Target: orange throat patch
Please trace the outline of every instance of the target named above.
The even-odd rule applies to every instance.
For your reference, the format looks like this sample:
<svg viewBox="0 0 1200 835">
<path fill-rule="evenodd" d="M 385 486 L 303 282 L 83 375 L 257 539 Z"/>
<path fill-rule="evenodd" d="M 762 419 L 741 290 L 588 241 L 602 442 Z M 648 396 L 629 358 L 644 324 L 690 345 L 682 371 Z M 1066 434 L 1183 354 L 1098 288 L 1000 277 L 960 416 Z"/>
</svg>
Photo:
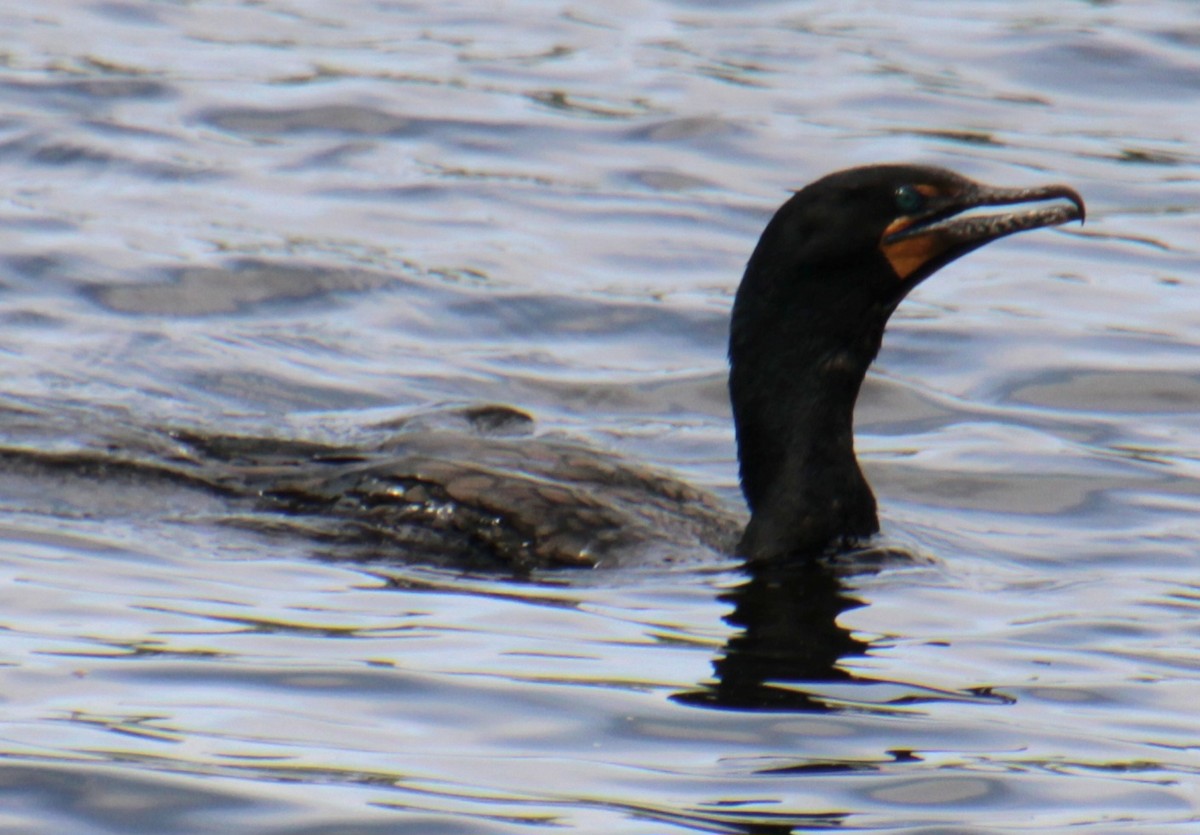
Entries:
<svg viewBox="0 0 1200 835">
<path fill-rule="evenodd" d="M 912 219 L 905 217 L 895 221 L 885 229 L 879 245 L 880 250 L 889 262 L 898 279 L 902 281 L 906 280 L 925 264 L 945 251 L 948 244 L 935 233 L 918 235 L 895 243 L 889 244 L 882 242 L 889 236 L 905 229 L 913 223 Z"/>
</svg>

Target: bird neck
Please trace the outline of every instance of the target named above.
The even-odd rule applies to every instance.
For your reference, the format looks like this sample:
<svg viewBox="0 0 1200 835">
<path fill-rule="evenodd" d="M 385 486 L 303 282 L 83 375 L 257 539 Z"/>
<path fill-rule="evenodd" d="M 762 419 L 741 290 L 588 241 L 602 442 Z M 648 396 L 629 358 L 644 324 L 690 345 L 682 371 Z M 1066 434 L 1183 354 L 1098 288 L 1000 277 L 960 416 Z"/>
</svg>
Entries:
<svg viewBox="0 0 1200 835">
<path fill-rule="evenodd" d="M 767 558 L 792 554 L 817 554 L 834 545 L 870 535 L 878 530 L 875 499 L 854 455 L 853 410 L 866 372 L 878 350 L 886 314 L 875 324 L 859 320 L 846 328 L 819 313 L 823 306 L 771 305 L 768 300 L 739 292 L 733 315 L 730 345 L 730 390 L 738 445 L 741 485 L 752 515 L 738 550 L 747 558 Z"/>
</svg>

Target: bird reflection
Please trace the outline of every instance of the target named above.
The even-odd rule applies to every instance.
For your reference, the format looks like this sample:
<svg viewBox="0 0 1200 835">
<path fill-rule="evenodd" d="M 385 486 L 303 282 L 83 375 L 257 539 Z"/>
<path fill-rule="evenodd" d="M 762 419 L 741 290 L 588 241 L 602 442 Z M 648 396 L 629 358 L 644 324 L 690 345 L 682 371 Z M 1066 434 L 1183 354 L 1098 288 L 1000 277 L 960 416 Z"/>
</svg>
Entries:
<svg viewBox="0 0 1200 835">
<path fill-rule="evenodd" d="M 695 690 L 675 695 L 676 701 L 712 707 L 743 710 L 824 711 L 835 709 L 818 692 L 808 692 L 804 684 L 853 681 L 856 677 L 839 664 L 845 659 L 865 655 L 870 645 L 838 623 L 840 614 L 866 604 L 850 595 L 841 578 L 877 569 L 860 565 L 860 559 L 808 559 L 748 561 L 742 569 L 747 579 L 720 597 L 735 608 L 724 620 L 739 630 L 728 641 L 721 656 L 714 661 L 714 678 Z M 874 552 L 872 561 L 883 553 Z"/>
</svg>

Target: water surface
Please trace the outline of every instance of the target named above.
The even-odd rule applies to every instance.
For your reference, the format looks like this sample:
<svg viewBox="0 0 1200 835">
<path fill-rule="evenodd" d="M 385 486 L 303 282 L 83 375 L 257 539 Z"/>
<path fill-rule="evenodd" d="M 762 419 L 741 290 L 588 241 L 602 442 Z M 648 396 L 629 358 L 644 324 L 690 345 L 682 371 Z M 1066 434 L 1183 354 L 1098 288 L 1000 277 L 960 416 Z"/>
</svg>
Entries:
<svg viewBox="0 0 1200 835">
<path fill-rule="evenodd" d="M 345 559 L 313 542 L 232 525 L 218 496 L 121 474 L 7 466 L 0 482 L 0 830 L 17 833 L 513 833 L 555 830 L 614 833 L 955 832 L 1186 833 L 1200 826 L 1200 737 L 1194 712 L 1200 645 L 1198 310 L 1200 13 L 1189 1 L 907 4 L 626 2 L 610 4 L 207 3 L 48 2 L 2 10 L 0 434 L 7 448 L 114 451 L 161 426 L 357 444 L 390 422 L 436 406 L 506 402 L 531 412 L 539 426 L 669 470 L 738 502 L 724 375 L 726 315 L 742 267 L 762 226 L 790 189 L 847 165 L 902 159 L 940 164 L 1000 185 L 1070 182 L 1088 199 L 1088 225 L 1034 233 L 981 250 L 924 285 L 897 314 L 860 405 L 858 447 L 881 502 L 885 539 L 915 556 L 750 579 L 734 561 L 515 578 L 458 572 L 393 558 Z"/>
</svg>

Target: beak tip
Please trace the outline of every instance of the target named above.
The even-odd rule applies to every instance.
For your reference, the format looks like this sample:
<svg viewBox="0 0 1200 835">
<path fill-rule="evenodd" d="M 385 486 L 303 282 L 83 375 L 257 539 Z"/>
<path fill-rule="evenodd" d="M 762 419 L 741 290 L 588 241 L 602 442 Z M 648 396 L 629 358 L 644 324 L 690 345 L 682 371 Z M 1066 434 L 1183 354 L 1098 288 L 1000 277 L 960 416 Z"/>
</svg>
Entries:
<svg viewBox="0 0 1200 835">
<path fill-rule="evenodd" d="M 1069 200 L 1076 208 L 1079 222 L 1083 225 L 1086 219 L 1086 206 L 1082 197 L 1075 189 L 1065 186 L 1062 187 L 1062 196 Z"/>
</svg>

